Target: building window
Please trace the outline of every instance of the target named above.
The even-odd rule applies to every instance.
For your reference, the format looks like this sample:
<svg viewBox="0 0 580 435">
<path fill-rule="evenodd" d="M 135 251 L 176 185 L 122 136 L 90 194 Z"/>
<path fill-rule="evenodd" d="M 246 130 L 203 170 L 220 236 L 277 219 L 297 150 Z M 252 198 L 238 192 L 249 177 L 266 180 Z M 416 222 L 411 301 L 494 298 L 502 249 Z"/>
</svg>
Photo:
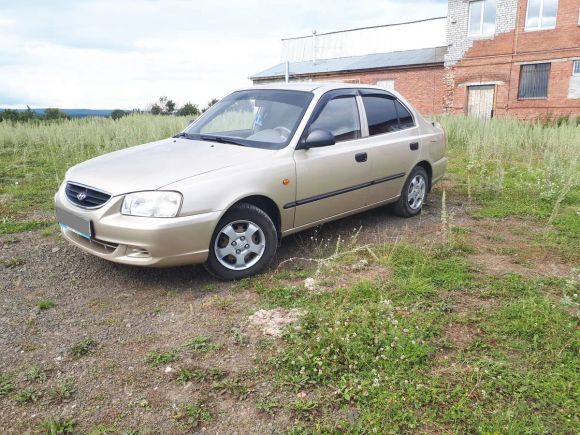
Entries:
<svg viewBox="0 0 580 435">
<path fill-rule="evenodd" d="M 538 99 L 547 98 L 548 94 L 548 86 L 551 63 L 543 63 L 539 64 L 521 65 L 518 99 Z"/>
<path fill-rule="evenodd" d="M 394 90 L 395 88 L 395 81 L 393 80 L 381 80 L 376 82 L 376 86 L 383 88 L 387 90 Z"/>
<path fill-rule="evenodd" d="M 556 27 L 556 21 L 558 5 L 558 0 L 528 0 L 526 23 L 525 30 L 529 31 L 533 30 L 552 29 Z"/>
<path fill-rule="evenodd" d="M 468 36 L 476 36 L 493 35 L 495 32 L 496 4 L 496 0 L 479 0 L 477 1 L 473 1 L 469 3 L 469 17 Z"/>
<path fill-rule="evenodd" d="M 573 63 L 573 76 L 580 76 L 580 60 L 575 60 Z"/>
</svg>

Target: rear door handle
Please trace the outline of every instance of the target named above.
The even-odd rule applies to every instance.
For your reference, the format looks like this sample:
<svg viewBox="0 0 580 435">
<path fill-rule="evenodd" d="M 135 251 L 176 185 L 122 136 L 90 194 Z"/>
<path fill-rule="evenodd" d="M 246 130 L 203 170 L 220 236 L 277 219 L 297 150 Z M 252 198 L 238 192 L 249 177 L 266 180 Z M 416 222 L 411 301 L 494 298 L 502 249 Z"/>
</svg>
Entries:
<svg viewBox="0 0 580 435">
<path fill-rule="evenodd" d="M 366 162 L 368 157 L 366 152 L 362 153 L 359 153 L 355 155 L 355 160 L 358 162 Z"/>
<path fill-rule="evenodd" d="M 419 143 L 418 142 L 417 142 L 410 143 L 410 149 L 414 151 L 418 150 L 419 146 Z"/>
</svg>

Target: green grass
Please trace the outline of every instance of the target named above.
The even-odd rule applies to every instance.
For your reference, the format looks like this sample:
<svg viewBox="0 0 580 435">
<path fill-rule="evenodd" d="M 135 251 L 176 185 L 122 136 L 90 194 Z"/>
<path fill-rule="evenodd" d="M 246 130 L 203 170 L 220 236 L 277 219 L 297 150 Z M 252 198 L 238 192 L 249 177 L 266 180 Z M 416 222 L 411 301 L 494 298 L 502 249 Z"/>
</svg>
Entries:
<svg viewBox="0 0 580 435">
<path fill-rule="evenodd" d="M 54 400 L 58 402 L 64 401 L 71 398 L 75 394 L 77 389 L 75 379 L 69 378 L 62 382 L 52 387 L 48 391 L 48 395 Z"/>
<path fill-rule="evenodd" d="M 11 393 L 14 389 L 14 384 L 13 384 L 11 376 L 8 375 L 1 372 L 0 373 L 0 397 L 5 396 Z"/>
<path fill-rule="evenodd" d="M 41 397 L 41 393 L 33 387 L 29 387 L 17 393 L 15 397 L 16 402 L 22 404 L 26 403 L 35 402 Z"/>
<path fill-rule="evenodd" d="M 212 342 L 209 338 L 202 336 L 196 336 L 186 344 L 189 349 L 197 353 L 206 353 L 220 348 L 218 344 Z"/>
<path fill-rule="evenodd" d="M 324 293 L 306 293 L 291 301 L 283 297 L 276 281 L 259 283 L 258 288 L 265 305 L 298 306 L 308 312 L 299 325 L 286 333 L 284 350 L 270 359 L 271 375 L 276 385 L 294 395 L 297 391 L 308 391 L 325 400 L 304 399 L 283 402 L 279 405 L 293 411 L 301 422 L 289 433 L 368 433 L 430 431 L 437 428 L 460 433 L 573 433 L 578 424 L 577 402 L 578 392 L 578 319 L 571 315 L 566 305 L 549 296 L 574 291 L 578 284 L 559 279 L 527 279 L 515 274 L 498 277 L 474 274 L 465 256 L 475 249 L 461 241 L 463 231 L 444 243 L 423 247 L 402 244 L 375 249 L 379 262 L 393 271 L 387 280 L 365 281 Z M 494 304 L 485 309 L 474 306 L 467 315 L 454 314 L 453 301 L 467 296 L 484 301 L 493 300 Z M 463 347 L 456 347 L 446 331 L 450 323 L 458 323 L 471 330 L 474 338 Z M 351 421 L 337 417 L 353 409 L 358 417 Z M 264 412 L 276 412 L 276 406 L 269 410 L 265 403 Z"/>
<path fill-rule="evenodd" d="M 535 218 L 540 226 L 546 226 L 545 239 L 556 251 L 561 251 L 565 259 L 576 262 L 580 261 L 579 246 L 580 221 L 578 217 L 580 200 L 580 126 L 573 122 L 547 126 L 503 118 L 484 123 L 469 118 L 453 116 L 440 119 L 448 134 L 449 152 L 449 176 L 454 182 L 454 189 L 477 201 L 482 206 L 473 213 L 476 217 L 500 219 L 511 216 Z M 548 224 L 553 224 L 551 231 Z"/>
<path fill-rule="evenodd" d="M 52 308 L 56 306 L 56 304 L 53 300 L 47 299 L 42 299 L 38 301 L 36 305 L 41 311 L 44 311 Z"/>
<path fill-rule="evenodd" d="M 51 419 L 44 422 L 40 425 L 41 433 L 48 435 L 64 435 L 73 434 L 76 423 L 73 419 Z"/>
<path fill-rule="evenodd" d="M 145 362 L 151 366 L 156 367 L 173 362 L 177 360 L 177 353 L 173 351 L 150 351 L 145 357 Z"/>
<path fill-rule="evenodd" d="M 91 338 L 87 338 L 75 343 L 71 347 L 69 351 L 72 356 L 79 357 L 84 356 L 94 352 L 97 346 L 97 342 Z"/>
<path fill-rule="evenodd" d="M 179 406 L 178 410 L 174 413 L 173 417 L 179 424 L 188 428 L 189 429 L 194 429 L 202 423 L 212 421 L 213 417 L 206 405 L 200 401 L 193 401 L 195 402 L 186 403 Z"/>
<path fill-rule="evenodd" d="M 30 367 L 26 373 L 26 380 L 29 382 L 39 382 L 41 383 L 46 381 L 47 379 L 47 374 L 45 370 L 41 367 L 36 365 L 34 365 Z"/>
</svg>

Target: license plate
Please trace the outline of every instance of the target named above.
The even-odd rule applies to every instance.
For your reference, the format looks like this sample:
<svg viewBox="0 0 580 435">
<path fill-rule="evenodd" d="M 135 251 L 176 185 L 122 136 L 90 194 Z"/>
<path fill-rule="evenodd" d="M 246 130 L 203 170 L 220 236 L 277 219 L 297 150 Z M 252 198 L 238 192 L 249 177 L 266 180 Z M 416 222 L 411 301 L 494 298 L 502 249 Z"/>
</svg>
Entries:
<svg viewBox="0 0 580 435">
<path fill-rule="evenodd" d="M 90 240 L 92 232 L 91 229 L 91 221 L 82 217 L 73 214 L 65 210 L 56 207 L 56 216 L 60 226 L 63 228 L 69 229 L 74 232 L 83 237 Z"/>
</svg>

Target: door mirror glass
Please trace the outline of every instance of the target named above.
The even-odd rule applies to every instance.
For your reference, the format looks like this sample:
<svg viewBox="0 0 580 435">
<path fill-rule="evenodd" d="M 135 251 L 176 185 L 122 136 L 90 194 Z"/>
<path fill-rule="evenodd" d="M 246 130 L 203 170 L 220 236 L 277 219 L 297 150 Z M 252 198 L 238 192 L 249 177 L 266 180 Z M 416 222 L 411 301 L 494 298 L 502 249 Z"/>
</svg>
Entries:
<svg viewBox="0 0 580 435">
<path fill-rule="evenodd" d="M 336 142 L 335 136 L 328 130 L 317 129 L 311 131 L 302 145 L 299 149 L 307 149 L 317 147 L 322 147 L 334 145 Z"/>
</svg>

